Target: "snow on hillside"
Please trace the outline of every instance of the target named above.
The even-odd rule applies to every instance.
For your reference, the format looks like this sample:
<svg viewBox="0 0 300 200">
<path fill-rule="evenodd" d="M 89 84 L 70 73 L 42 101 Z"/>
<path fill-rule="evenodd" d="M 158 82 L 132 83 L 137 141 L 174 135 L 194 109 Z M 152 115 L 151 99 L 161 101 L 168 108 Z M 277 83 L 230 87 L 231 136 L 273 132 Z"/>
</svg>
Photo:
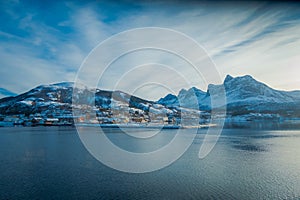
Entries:
<svg viewBox="0 0 300 200">
<path fill-rule="evenodd" d="M 12 120 L 16 123 L 22 122 L 40 124 L 46 123 L 47 119 L 58 119 L 49 121 L 59 123 L 73 123 L 73 120 L 88 123 L 126 123 L 130 122 L 137 123 L 148 123 L 152 121 L 155 121 L 162 124 L 169 120 L 169 122 L 176 121 L 171 119 L 179 116 L 178 110 L 169 108 L 151 101 L 145 100 L 135 96 L 130 95 L 121 91 L 108 91 L 97 89 L 90 89 L 81 85 L 79 88 L 75 87 L 74 83 L 66 82 L 47 85 L 42 85 L 15 97 L 0 99 L 0 120 Z M 73 111 L 76 113 L 73 117 Z"/>
<path fill-rule="evenodd" d="M 161 99 L 157 102 L 167 106 L 180 106 L 190 108 L 199 108 L 202 110 L 211 110 L 211 92 L 214 91 L 214 98 L 218 100 L 222 98 L 222 90 L 225 91 L 226 97 L 226 101 L 220 102 L 219 106 L 226 105 L 229 111 L 249 110 L 260 112 L 268 111 L 271 110 L 275 111 L 284 108 L 291 109 L 293 105 L 299 105 L 300 99 L 300 91 L 282 91 L 276 90 L 271 88 L 265 84 L 257 81 L 252 77 L 248 75 L 239 77 L 234 77 L 227 75 L 222 85 L 218 85 L 210 84 L 206 93 L 194 87 L 188 90 L 181 90 L 177 96 L 169 94 L 165 97 Z M 197 96 L 198 103 L 191 100 L 191 98 Z"/>
<path fill-rule="evenodd" d="M 257 81 L 248 75 L 239 77 L 233 77 L 228 75 L 224 80 L 223 84 L 217 85 L 210 84 L 206 92 L 200 90 L 194 87 L 187 90 L 183 89 L 177 95 L 169 94 L 155 102 L 146 100 L 120 91 L 109 91 L 98 89 L 91 89 L 83 85 L 78 84 L 78 87 L 71 82 L 65 82 L 47 85 L 41 85 L 27 92 L 14 97 L 9 97 L 0 99 L 0 121 L 16 124 L 43 124 L 47 123 L 72 124 L 74 121 L 84 123 L 94 123 L 98 122 L 102 124 L 119 123 L 165 123 L 178 124 L 183 116 L 189 119 L 197 119 L 201 117 L 200 123 L 208 123 L 211 117 L 210 112 L 212 108 L 211 101 L 217 106 L 227 108 L 227 121 L 238 120 L 274 119 L 285 118 L 300 118 L 300 91 L 283 91 L 275 90 L 263 83 Z M 217 113 L 224 118 L 224 114 Z M 76 111 L 74 116 L 72 111 Z M 221 94 L 225 91 L 225 95 Z"/>
</svg>

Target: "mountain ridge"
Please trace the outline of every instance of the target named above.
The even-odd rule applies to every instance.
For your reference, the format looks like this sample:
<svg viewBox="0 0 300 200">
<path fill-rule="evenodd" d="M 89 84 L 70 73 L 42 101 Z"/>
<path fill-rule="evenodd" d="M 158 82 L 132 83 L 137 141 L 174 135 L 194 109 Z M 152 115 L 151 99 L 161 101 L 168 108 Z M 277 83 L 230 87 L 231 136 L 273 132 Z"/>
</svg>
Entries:
<svg viewBox="0 0 300 200">
<path fill-rule="evenodd" d="M 254 79 L 253 77 L 249 75 L 234 77 L 227 75 L 222 84 L 217 85 L 213 84 L 209 84 L 206 92 L 194 87 L 187 89 L 182 89 L 177 95 L 169 94 L 157 101 L 151 101 L 119 91 L 102 90 L 97 88 L 92 89 L 85 86 L 76 84 L 79 87 L 74 87 L 75 82 L 63 82 L 38 86 L 26 92 L 14 97 L 8 97 L 0 99 L 0 122 L 5 120 L 11 116 L 15 116 L 18 121 L 32 122 L 39 118 L 45 119 L 50 118 L 58 118 L 62 124 L 67 123 L 73 123 L 72 120 L 78 120 L 83 117 L 86 121 L 91 122 L 90 116 L 95 112 L 98 123 L 106 123 L 151 122 L 164 123 L 165 120 L 169 123 L 180 123 L 180 116 L 184 113 L 192 118 L 196 118 L 200 116 L 204 119 L 203 122 L 207 123 L 210 118 L 210 114 L 213 109 L 226 108 L 226 118 L 231 119 L 241 117 L 247 120 L 260 119 L 264 119 L 266 116 L 271 119 L 288 118 L 300 118 L 300 91 L 282 91 L 273 89 L 267 85 Z M 212 98 L 222 99 L 222 91 L 224 92 L 225 100 L 215 104 L 218 107 L 212 107 Z M 74 116 L 74 110 L 78 110 L 79 114 Z"/>
<path fill-rule="evenodd" d="M 276 90 L 265 84 L 256 80 L 251 76 L 249 75 L 234 77 L 227 75 L 222 84 L 217 85 L 213 84 L 209 84 L 206 93 L 196 88 L 196 91 L 201 91 L 199 96 L 196 92 L 190 91 L 193 89 L 185 90 L 181 90 L 178 95 L 168 96 L 168 98 L 164 97 L 158 100 L 159 103 L 166 106 L 175 106 L 180 100 L 182 107 L 195 108 L 199 107 L 202 110 L 208 111 L 212 109 L 210 103 L 211 102 L 210 91 L 224 90 L 226 95 L 226 106 L 229 113 L 234 111 L 235 112 L 242 109 L 251 111 L 264 112 L 280 109 L 279 107 L 283 105 L 291 110 L 291 105 L 298 105 L 300 102 L 300 90 L 288 91 Z M 193 94 L 197 96 L 198 104 L 196 106 L 194 102 L 190 103 L 186 96 L 192 96 Z"/>
</svg>

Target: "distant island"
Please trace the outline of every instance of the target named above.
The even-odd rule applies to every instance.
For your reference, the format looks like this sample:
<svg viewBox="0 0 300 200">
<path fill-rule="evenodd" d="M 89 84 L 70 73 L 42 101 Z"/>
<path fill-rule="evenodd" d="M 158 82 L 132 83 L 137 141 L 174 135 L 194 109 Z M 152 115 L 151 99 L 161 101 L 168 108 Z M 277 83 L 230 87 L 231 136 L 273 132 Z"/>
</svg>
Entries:
<svg viewBox="0 0 300 200">
<path fill-rule="evenodd" d="M 238 77 L 234 77 L 227 75 L 222 85 L 216 85 L 210 84 L 206 92 L 194 87 L 187 90 L 183 89 L 177 95 L 169 94 L 157 101 L 151 101 L 140 98 L 121 91 L 107 91 L 99 89 L 93 89 L 85 87 L 74 87 L 74 83 L 70 82 L 66 82 L 48 85 L 42 85 L 20 95 L 0 99 L 0 126 L 70 126 L 75 124 L 90 125 L 99 125 L 111 127 L 115 125 L 130 126 L 156 126 L 177 127 L 181 126 L 181 118 L 182 114 L 189 117 L 193 123 L 190 125 L 206 125 L 210 123 L 211 113 L 211 90 L 217 90 L 221 87 L 225 89 L 226 95 L 226 114 L 218 117 L 225 118 L 225 122 L 231 122 L 265 120 L 271 120 L 276 121 L 293 119 L 300 120 L 300 91 L 281 91 L 273 89 L 263 83 L 257 81 L 249 75 Z M 79 110 L 78 115 L 73 113 L 71 109 Z M 198 102 L 190 100 L 196 97 Z M 201 118 L 196 122 L 192 120 Z"/>
</svg>

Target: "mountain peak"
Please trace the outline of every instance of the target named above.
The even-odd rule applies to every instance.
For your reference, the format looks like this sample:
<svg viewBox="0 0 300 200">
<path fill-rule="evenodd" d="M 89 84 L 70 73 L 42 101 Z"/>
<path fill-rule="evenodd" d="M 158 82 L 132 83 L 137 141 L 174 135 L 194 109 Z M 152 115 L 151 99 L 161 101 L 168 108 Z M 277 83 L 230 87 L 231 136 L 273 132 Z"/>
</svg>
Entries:
<svg viewBox="0 0 300 200">
<path fill-rule="evenodd" d="M 250 82 L 254 81 L 255 82 L 259 82 L 252 77 L 253 76 L 247 75 L 235 77 L 230 76 L 232 75 L 227 75 L 225 79 L 224 80 L 224 84 L 226 84 L 232 81 L 233 79 L 235 83 L 239 82 L 243 82 L 245 81 L 247 82 L 251 81 Z"/>
<path fill-rule="evenodd" d="M 178 94 L 178 95 L 182 94 L 186 94 L 188 91 L 187 90 L 183 88 L 183 89 L 180 90 Z"/>
<path fill-rule="evenodd" d="M 224 83 L 227 82 L 231 81 L 233 78 L 231 75 L 227 75 L 225 79 L 224 78 Z"/>
<path fill-rule="evenodd" d="M 237 77 L 238 78 L 239 78 L 251 80 L 255 80 L 256 81 L 251 75 L 243 75 L 245 76 Z"/>
<path fill-rule="evenodd" d="M 205 93 L 203 91 L 195 87 L 191 87 L 188 91 L 196 92 L 200 93 L 198 92 L 203 93 Z"/>
</svg>

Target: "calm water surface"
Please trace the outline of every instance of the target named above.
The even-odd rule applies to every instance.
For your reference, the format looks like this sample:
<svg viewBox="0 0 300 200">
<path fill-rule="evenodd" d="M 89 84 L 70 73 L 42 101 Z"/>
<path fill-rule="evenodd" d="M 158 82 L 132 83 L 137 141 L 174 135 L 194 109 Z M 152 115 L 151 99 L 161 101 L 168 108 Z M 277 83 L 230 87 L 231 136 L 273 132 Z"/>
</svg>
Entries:
<svg viewBox="0 0 300 200">
<path fill-rule="evenodd" d="M 219 141 L 211 153 L 204 159 L 200 160 L 197 156 L 202 143 L 205 130 L 199 132 L 190 148 L 180 159 L 168 167 L 158 171 L 144 174 L 131 174 L 119 172 L 105 166 L 91 156 L 82 144 L 74 128 L 68 127 L 17 127 L 13 128 L 0 128 L 0 199 L 300 199 L 300 130 L 290 130 L 232 129 L 224 129 Z M 107 129 L 107 135 L 115 143 L 127 150 L 138 152 L 145 152 L 153 150 L 165 145 L 173 138 L 177 130 L 164 130 L 150 141 L 140 140 L 133 140 L 118 129 Z M 86 128 L 90 133 L 95 128 Z M 142 133 L 148 130 L 138 129 Z"/>
</svg>

